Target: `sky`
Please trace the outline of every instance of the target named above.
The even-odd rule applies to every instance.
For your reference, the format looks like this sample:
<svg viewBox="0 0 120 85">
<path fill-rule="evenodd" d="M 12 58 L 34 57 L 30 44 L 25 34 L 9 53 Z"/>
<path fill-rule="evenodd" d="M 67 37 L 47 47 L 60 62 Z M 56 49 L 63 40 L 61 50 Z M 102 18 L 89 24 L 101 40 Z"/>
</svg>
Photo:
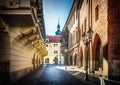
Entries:
<svg viewBox="0 0 120 85">
<path fill-rule="evenodd" d="M 55 35 L 56 30 L 57 30 L 58 21 L 59 19 L 60 28 L 61 32 L 65 24 L 67 19 L 73 3 L 73 0 L 43 0 L 43 5 L 44 17 L 45 23 L 46 35 Z"/>
</svg>

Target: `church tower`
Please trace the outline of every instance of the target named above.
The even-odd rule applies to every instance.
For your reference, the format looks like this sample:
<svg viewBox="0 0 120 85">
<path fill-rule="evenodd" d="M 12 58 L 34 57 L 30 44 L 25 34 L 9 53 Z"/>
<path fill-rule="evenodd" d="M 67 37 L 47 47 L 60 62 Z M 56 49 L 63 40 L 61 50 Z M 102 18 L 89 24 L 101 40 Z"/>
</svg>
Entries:
<svg viewBox="0 0 120 85">
<path fill-rule="evenodd" d="M 59 21 L 58 19 L 57 31 L 54 33 L 57 35 L 61 35 L 60 26 Z"/>
</svg>

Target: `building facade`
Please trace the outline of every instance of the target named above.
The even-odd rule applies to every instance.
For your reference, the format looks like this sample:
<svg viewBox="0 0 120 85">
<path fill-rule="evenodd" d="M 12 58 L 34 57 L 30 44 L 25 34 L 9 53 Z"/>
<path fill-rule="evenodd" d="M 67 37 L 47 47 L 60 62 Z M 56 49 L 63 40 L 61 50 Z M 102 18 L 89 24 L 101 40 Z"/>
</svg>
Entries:
<svg viewBox="0 0 120 85">
<path fill-rule="evenodd" d="M 46 39 L 46 48 L 48 52 L 48 55 L 44 57 L 44 64 L 64 64 L 64 57 L 62 56 L 60 46 L 61 48 L 61 36 L 47 36 Z"/>
<path fill-rule="evenodd" d="M 77 8 L 78 0 L 74 3 L 74 4 L 71 10 L 71 13 L 70 13 L 66 23 L 63 29 L 63 30 L 67 28 L 68 30 L 68 48 L 67 46 L 68 50 L 68 57 L 69 55 L 68 60 L 68 64 L 71 65 L 77 66 L 79 62 L 78 60 L 79 56 L 78 58 L 79 54 L 78 50 L 79 52 L 78 46 L 79 48 L 79 36 L 78 21 L 78 17 L 77 13 L 78 15 L 77 11 L 78 12 Z"/>
<path fill-rule="evenodd" d="M 120 1 L 118 0 L 112 1 L 114 0 L 74 0 L 74 3 L 70 13 L 68 17 L 68 19 L 64 27 L 64 29 L 68 28 L 69 32 L 68 41 L 68 58 L 68 62 L 73 63 L 74 62 L 74 57 L 71 58 L 71 54 L 74 54 L 75 50 L 72 53 L 70 46 L 74 49 L 74 45 L 71 44 L 76 40 L 72 40 L 76 38 L 73 38 L 75 27 L 77 27 L 79 32 L 79 38 L 77 36 L 76 39 L 79 39 L 78 51 L 77 50 L 78 58 L 78 65 L 80 68 L 81 69 L 86 70 L 86 64 L 88 64 L 88 66 L 89 72 L 99 76 L 103 76 L 105 78 L 116 80 L 120 81 L 119 80 L 120 76 L 120 57 L 119 47 L 120 47 L 119 43 L 120 39 L 118 36 L 120 35 L 119 30 L 120 15 L 119 17 L 120 8 L 119 5 L 120 5 Z M 89 43 L 89 47 L 88 51 L 82 39 L 82 35 L 88 31 L 90 29 L 92 29 L 94 33 L 93 34 L 91 42 Z M 72 17 L 73 14 L 76 14 L 76 17 L 79 17 L 76 20 L 73 18 Z M 77 23 L 76 25 L 72 23 Z M 87 59 L 88 57 L 88 61 L 87 63 Z M 75 64 L 71 64 L 73 65 Z"/>
<path fill-rule="evenodd" d="M 23 76 L 30 72 L 35 70 L 39 68 L 42 64 L 43 57 L 47 55 L 47 50 L 46 50 L 44 42 L 45 38 L 45 30 L 43 12 L 43 6 L 42 8 L 43 3 L 42 0 L 1 0 L 0 3 L 0 82 L 6 82 L 6 84 L 9 80 L 11 82 L 19 79 Z"/>
<path fill-rule="evenodd" d="M 61 49 L 61 34 L 59 21 L 58 19 L 57 31 L 56 31 L 54 36 L 47 36 L 46 39 L 46 48 L 48 52 L 48 55 L 44 57 L 44 64 L 60 64 L 61 65 L 62 64 L 63 66 L 64 62 L 64 57 L 62 56 Z"/>
</svg>

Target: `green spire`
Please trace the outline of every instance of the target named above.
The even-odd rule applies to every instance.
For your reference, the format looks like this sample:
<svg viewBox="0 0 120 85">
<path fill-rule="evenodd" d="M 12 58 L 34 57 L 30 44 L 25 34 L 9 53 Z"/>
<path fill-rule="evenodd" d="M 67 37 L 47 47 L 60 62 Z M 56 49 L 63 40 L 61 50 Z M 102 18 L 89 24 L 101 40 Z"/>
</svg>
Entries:
<svg viewBox="0 0 120 85">
<path fill-rule="evenodd" d="M 61 35 L 60 27 L 59 20 L 58 18 L 58 20 L 57 31 L 54 33 L 57 35 Z"/>
</svg>

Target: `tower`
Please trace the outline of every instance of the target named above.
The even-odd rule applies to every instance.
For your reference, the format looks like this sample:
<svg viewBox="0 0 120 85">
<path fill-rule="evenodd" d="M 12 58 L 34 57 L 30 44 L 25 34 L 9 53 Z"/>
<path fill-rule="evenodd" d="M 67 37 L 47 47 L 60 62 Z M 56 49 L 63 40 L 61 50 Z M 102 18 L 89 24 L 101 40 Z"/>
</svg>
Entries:
<svg viewBox="0 0 120 85">
<path fill-rule="evenodd" d="M 54 33 L 57 35 L 61 35 L 60 26 L 59 21 L 58 19 L 57 31 Z"/>
</svg>

